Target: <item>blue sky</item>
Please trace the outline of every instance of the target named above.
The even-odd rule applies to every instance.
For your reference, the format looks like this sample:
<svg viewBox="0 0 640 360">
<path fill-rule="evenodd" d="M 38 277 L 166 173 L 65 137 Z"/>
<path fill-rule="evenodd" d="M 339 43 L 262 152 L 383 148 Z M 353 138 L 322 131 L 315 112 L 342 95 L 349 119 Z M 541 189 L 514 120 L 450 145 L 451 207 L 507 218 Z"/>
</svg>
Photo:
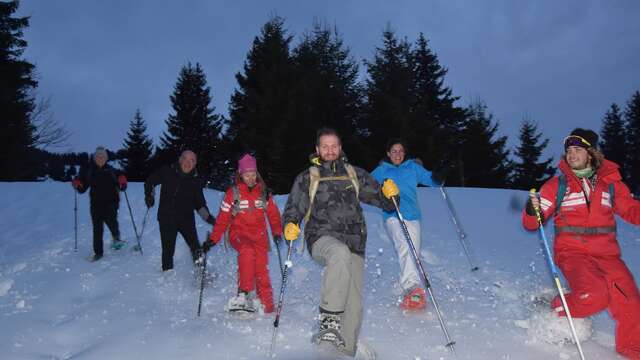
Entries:
<svg viewBox="0 0 640 360">
<path fill-rule="evenodd" d="M 500 133 L 510 136 L 509 146 L 515 146 L 521 120 L 525 117 L 538 121 L 540 130 L 552 140 L 546 155 L 556 157 L 561 151 L 561 140 L 574 126 L 590 127 L 599 132 L 602 116 L 613 101 L 623 106 L 634 91 L 640 90 L 640 23 L 636 17 L 640 12 L 640 2 L 631 0 L 613 1 L 511 1 L 507 0 L 487 1 L 332 1 L 174 1 L 22 0 L 18 15 L 31 15 L 31 23 L 23 37 L 30 43 L 23 56 L 36 65 L 40 84 L 37 95 L 51 98 L 52 115 L 73 132 L 64 151 L 92 151 L 99 143 L 113 149 L 120 148 L 136 109 L 140 109 L 155 143 L 165 128 L 164 121 L 171 110 L 169 98 L 181 67 L 188 62 L 199 62 L 206 72 L 217 112 L 227 114 L 229 99 L 236 85 L 234 74 L 240 71 L 252 41 L 264 23 L 274 14 L 284 18 L 295 44 L 316 19 L 336 26 L 358 62 L 372 58 L 375 47 L 381 45 L 381 32 L 389 23 L 399 36 L 414 41 L 420 31 L 425 34 L 443 66 L 449 69 L 446 81 L 463 106 L 476 99 L 484 100 L 500 125 Z"/>
</svg>

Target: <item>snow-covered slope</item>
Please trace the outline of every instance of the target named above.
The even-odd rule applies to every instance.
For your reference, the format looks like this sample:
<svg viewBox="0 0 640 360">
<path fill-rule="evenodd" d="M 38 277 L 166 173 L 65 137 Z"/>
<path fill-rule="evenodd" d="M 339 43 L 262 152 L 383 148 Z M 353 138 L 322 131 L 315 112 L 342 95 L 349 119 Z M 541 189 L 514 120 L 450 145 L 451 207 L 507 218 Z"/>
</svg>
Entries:
<svg viewBox="0 0 640 360">
<path fill-rule="evenodd" d="M 273 316 L 259 316 L 251 320 L 242 320 L 228 315 L 222 308 L 236 290 L 235 251 L 219 246 L 210 251 L 208 266 L 213 278 L 204 291 L 203 316 L 196 318 L 199 285 L 185 243 L 178 238 L 174 271 L 167 274 L 160 271 L 160 245 L 158 227 L 153 208 L 143 236 L 144 256 L 130 249 L 136 240 L 123 196 L 119 216 L 121 230 L 129 246 L 117 252 L 108 248 L 109 232 L 105 230 L 106 256 L 95 264 L 86 260 L 91 253 L 91 225 L 86 194 L 79 197 L 78 252 L 74 252 L 73 193 L 68 183 L 0 183 L 0 351 L 2 359 L 252 359 L 264 357 L 269 347 L 273 326 Z M 520 214 L 512 209 L 512 197 L 525 198 L 525 192 L 478 189 L 448 189 L 481 270 L 472 273 L 447 213 L 446 205 L 437 189 L 419 189 L 423 212 L 423 259 L 451 336 L 455 340 L 458 359 L 576 359 L 577 353 L 573 345 L 553 345 L 542 341 L 543 336 L 522 329 L 523 320 L 529 319 L 532 297 L 543 292 L 553 292 L 552 284 L 536 234 L 523 231 L 520 225 Z M 366 260 L 365 315 L 360 338 L 374 347 L 381 359 L 454 359 L 444 346 L 444 337 L 432 307 L 424 314 L 403 314 L 396 305 L 398 294 L 396 256 L 376 208 L 365 207 L 369 236 Z M 306 252 L 294 256 L 281 319 L 276 353 L 278 359 L 304 359 L 309 357 L 311 332 L 317 310 L 321 271 Z M 593 335 L 582 344 L 589 359 L 617 359 L 614 349 L 613 323 L 606 312 L 593 318 Z M 625 259 L 634 274 L 640 277 L 640 230 L 621 223 L 619 235 Z M 131 184 L 128 192 L 139 229 L 145 209 L 141 184 Z M 217 212 L 221 194 L 206 190 L 209 207 Z M 279 269 L 272 265 L 271 272 L 275 297 L 280 290 Z M 209 226 L 198 220 L 198 230 L 202 239 Z M 271 264 L 277 264 L 276 252 L 271 252 Z M 280 208 L 287 197 L 277 197 Z"/>
</svg>

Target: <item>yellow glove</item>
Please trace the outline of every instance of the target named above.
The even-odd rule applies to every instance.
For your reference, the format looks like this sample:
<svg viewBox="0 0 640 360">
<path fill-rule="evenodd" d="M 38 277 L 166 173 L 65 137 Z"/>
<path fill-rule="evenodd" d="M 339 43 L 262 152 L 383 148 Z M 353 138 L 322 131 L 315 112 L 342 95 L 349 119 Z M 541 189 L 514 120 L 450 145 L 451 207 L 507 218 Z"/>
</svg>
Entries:
<svg viewBox="0 0 640 360">
<path fill-rule="evenodd" d="M 284 236 L 287 241 L 293 241 L 297 239 L 300 233 L 300 228 L 297 224 L 290 222 L 288 223 L 287 223 L 284 229 Z"/>
<path fill-rule="evenodd" d="M 395 182 L 391 179 L 386 179 L 383 184 L 382 189 L 382 191 L 385 197 L 389 199 L 399 194 L 399 190 L 398 187 Z"/>
</svg>

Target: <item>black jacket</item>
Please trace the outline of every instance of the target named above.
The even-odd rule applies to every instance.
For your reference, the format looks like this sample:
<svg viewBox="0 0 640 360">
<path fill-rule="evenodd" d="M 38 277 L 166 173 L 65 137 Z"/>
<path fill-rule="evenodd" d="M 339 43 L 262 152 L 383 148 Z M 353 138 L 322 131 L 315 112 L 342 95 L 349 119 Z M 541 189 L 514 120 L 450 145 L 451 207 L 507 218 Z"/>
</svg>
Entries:
<svg viewBox="0 0 640 360">
<path fill-rule="evenodd" d="M 163 222 L 171 222 L 176 223 L 186 221 L 194 221 L 194 212 L 206 207 L 206 201 L 203 194 L 203 189 L 204 183 L 197 173 L 195 169 L 187 174 L 183 173 L 178 162 L 162 168 L 149 175 L 145 183 L 145 196 L 153 195 L 154 187 L 161 184 L 160 198 L 157 217 L 158 221 Z"/>
<path fill-rule="evenodd" d="M 89 193 L 92 207 L 115 204 L 117 208 L 119 204 L 119 186 L 117 178 L 120 173 L 107 164 L 106 164 L 100 169 L 93 161 L 89 166 L 81 170 L 78 179 L 82 182 L 82 186 L 78 190 L 79 193 L 83 193 L 90 189 Z"/>
</svg>

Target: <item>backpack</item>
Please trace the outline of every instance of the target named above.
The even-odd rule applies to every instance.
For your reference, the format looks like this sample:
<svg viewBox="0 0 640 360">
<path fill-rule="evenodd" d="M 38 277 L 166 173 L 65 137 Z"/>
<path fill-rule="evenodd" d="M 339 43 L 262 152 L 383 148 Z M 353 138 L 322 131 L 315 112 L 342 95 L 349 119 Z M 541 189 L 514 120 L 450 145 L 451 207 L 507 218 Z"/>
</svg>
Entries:
<svg viewBox="0 0 640 360">
<path fill-rule="evenodd" d="M 343 164 L 348 175 L 320 177 L 320 172 L 318 167 L 314 166 L 309 167 L 309 203 L 307 211 L 303 219 L 305 226 L 310 217 L 313 204 L 320 181 L 335 181 L 333 180 L 351 181 L 355 190 L 357 199 L 359 195 L 359 183 L 355 169 L 351 164 L 345 163 Z M 301 240 L 301 244 L 299 249 L 299 253 L 303 253 L 305 241 L 303 232 Z"/>
<path fill-rule="evenodd" d="M 562 173 L 558 178 L 558 188 L 556 200 L 556 207 L 554 213 L 554 215 L 558 213 L 567 190 L 567 185 L 566 176 Z M 615 189 L 614 183 L 610 183 L 609 188 L 610 199 L 612 210 L 614 206 Z"/>
</svg>

